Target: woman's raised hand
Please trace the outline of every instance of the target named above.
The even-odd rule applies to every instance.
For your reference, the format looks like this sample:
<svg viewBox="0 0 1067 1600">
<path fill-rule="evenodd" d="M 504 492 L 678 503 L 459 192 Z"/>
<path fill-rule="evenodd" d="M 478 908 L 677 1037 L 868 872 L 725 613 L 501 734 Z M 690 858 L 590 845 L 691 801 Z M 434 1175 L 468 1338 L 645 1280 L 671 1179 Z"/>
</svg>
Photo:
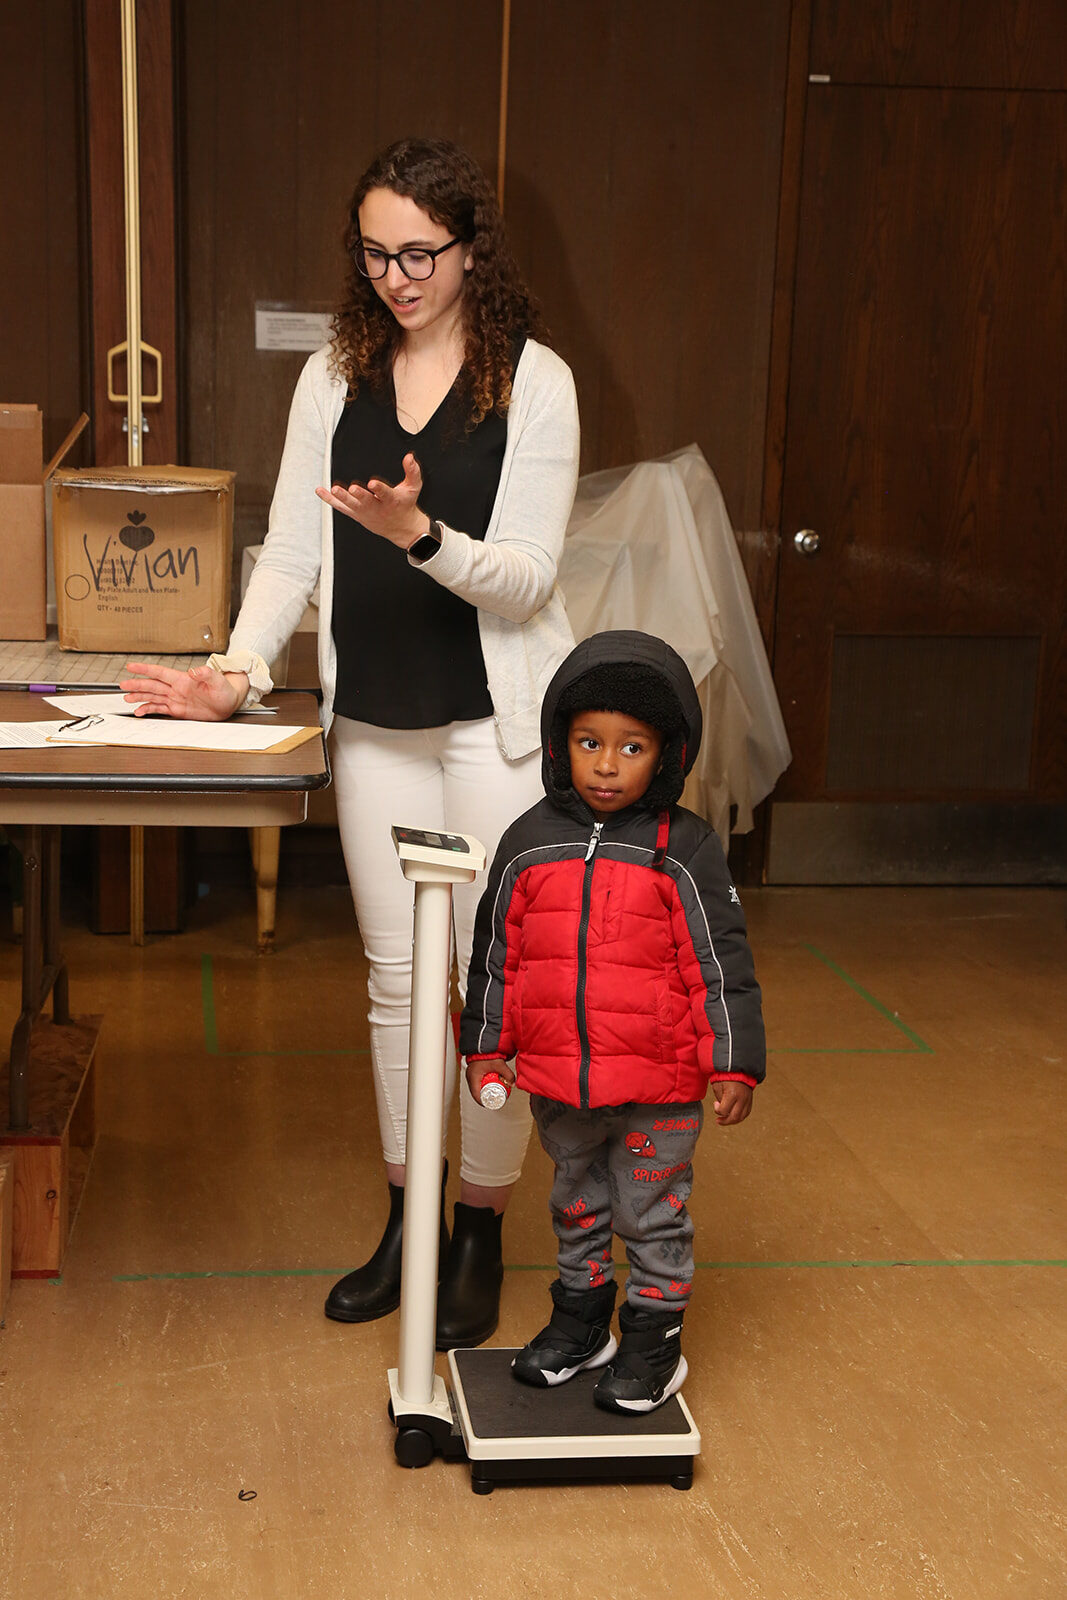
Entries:
<svg viewBox="0 0 1067 1600">
<path fill-rule="evenodd" d="M 401 549 L 406 549 L 429 531 L 429 517 L 418 508 L 418 498 L 423 486 L 421 470 L 414 454 L 409 452 L 403 459 L 404 477 L 398 485 L 391 486 L 376 478 L 370 479 L 366 487 L 354 482 L 346 486 L 336 483 L 329 489 L 317 488 L 316 493 L 323 501 L 357 521 L 371 532 L 385 538 Z"/>
<path fill-rule="evenodd" d="M 137 675 L 121 681 L 120 685 L 128 700 L 138 702 L 135 715 L 166 715 L 180 719 L 213 721 L 227 719 L 244 700 L 248 689 L 248 680 L 244 674 L 225 674 L 206 664 L 183 671 L 155 664 L 128 662 L 128 672 Z"/>
</svg>

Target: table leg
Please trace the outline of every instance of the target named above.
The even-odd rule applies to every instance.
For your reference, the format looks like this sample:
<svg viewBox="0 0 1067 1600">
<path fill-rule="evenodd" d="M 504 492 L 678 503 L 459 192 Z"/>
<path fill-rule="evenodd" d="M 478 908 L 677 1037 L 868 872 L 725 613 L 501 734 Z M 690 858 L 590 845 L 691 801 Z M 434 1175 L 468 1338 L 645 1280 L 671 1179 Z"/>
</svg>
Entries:
<svg viewBox="0 0 1067 1600">
<path fill-rule="evenodd" d="M 22 969 L 22 1008 L 12 1033 L 9 1069 L 9 1132 L 20 1133 L 28 1131 L 28 1069 L 30 1033 L 37 1008 L 34 1002 L 39 993 L 41 977 L 41 827 L 30 825 L 23 829 L 21 838 L 23 898 Z"/>
<path fill-rule="evenodd" d="M 134 946 L 143 946 L 145 942 L 144 875 L 144 828 L 140 826 L 130 826 L 130 941 Z"/>
<path fill-rule="evenodd" d="M 61 949 L 60 894 L 61 872 L 61 829 L 57 826 L 50 826 L 43 829 L 45 836 L 44 853 L 45 873 L 43 907 L 43 955 L 45 967 L 52 976 L 51 981 L 53 1021 L 60 1024 L 70 1023 L 68 973 Z"/>
<path fill-rule="evenodd" d="M 257 948 L 260 954 L 273 951 L 274 943 L 281 829 L 277 827 L 258 827 L 250 830 L 252 857 L 256 888 L 257 922 Z"/>
<path fill-rule="evenodd" d="M 70 1021 L 67 970 L 60 951 L 60 827 L 32 825 L 23 828 L 20 847 L 23 861 L 23 935 L 21 1011 L 12 1033 L 9 1069 L 9 1131 L 15 1134 L 29 1132 L 29 1068 L 32 1027 L 51 992 L 54 1021 L 64 1023 Z"/>
</svg>

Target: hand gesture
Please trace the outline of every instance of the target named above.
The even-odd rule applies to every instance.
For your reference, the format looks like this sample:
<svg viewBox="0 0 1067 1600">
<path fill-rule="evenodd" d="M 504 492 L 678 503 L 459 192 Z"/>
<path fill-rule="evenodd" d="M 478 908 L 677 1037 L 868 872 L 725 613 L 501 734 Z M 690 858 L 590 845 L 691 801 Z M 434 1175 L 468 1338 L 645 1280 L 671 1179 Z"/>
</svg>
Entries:
<svg viewBox="0 0 1067 1600">
<path fill-rule="evenodd" d="M 380 479 L 372 478 L 365 487 L 356 482 L 347 485 L 335 484 L 329 489 L 317 488 L 315 493 L 326 503 L 357 521 L 370 531 L 404 550 L 429 531 L 429 517 L 418 508 L 418 498 L 423 486 L 421 470 L 414 454 L 409 452 L 403 459 L 404 477 L 398 485 L 390 486 Z"/>
<path fill-rule="evenodd" d="M 135 716 L 165 715 L 180 719 L 212 721 L 227 719 L 247 696 L 248 680 L 245 674 L 226 674 L 206 665 L 191 668 L 185 672 L 159 665 L 131 662 L 126 667 L 135 676 L 121 681 L 120 685 L 128 700 L 138 702 Z"/>
<path fill-rule="evenodd" d="M 712 1085 L 716 1122 L 722 1126 L 734 1126 L 745 1120 L 751 1111 L 753 1091 L 748 1085 L 739 1081 L 732 1080 L 716 1082 Z"/>
<path fill-rule="evenodd" d="M 515 1072 L 505 1058 L 487 1058 L 474 1061 L 468 1061 L 466 1067 L 466 1080 L 471 1093 L 476 1101 L 480 1102 L 480 1096 L 484 1078 L 489 1071 L 495 1072 L 506 1084 L 515 1085 Z"/>
</svg>

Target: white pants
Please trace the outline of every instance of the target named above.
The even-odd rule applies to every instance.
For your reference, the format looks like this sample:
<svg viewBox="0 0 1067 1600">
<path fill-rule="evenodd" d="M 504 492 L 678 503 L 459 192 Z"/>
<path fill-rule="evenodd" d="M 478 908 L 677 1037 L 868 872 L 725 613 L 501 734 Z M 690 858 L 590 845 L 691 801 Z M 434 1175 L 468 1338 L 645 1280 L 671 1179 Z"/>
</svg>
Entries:
<svg viewBox="0 0 1067 1600">
<path fill-rule="evenodd" d="M 390 837 L 391 824 L 467 833 L 484 843 L 491 861 L 504 828 L 543 795 L 540 752 L 513 762 L 499 753 L 492 719 L 456 723 L 430 730 L 386 730 L 339 716 L 333 722 L 333 773 L 340 835 L 359 928 L 369 965 L 369 1022 L 377 1104 L 385 1162 L 403 1166 L 405 1158 L 413 909 L 413 886 L 403 877 Z M 464 1085 L 461 1090 L 462 1178 L 469 1183 L 493 1187 L 512 1184 L 519 1176 L 531 1126 L 527 1095 L 515 1089 L 503 1109 L 488 1112 L 477 1104 Z M 465 991 L 476 909 L 485 880 L 454 887 L 453 920 L 461 996 Z M 445 1097 L 446 1122 L 456 1083 L 456 1056 L 450 1027 Z"/>
</svg>

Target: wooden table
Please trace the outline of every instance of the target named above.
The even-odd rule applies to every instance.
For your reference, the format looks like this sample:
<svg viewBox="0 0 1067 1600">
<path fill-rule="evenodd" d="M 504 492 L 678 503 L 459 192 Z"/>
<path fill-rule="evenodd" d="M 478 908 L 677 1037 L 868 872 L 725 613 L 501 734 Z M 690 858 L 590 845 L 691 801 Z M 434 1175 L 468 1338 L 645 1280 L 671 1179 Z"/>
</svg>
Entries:
<svg viewBox="0 0 1067 1600">
<path fill-rule="evenodd" d="M 8 1075 L 9 1126 L 0 1143 L 17 1145 L 15 1270 L 57 1272 L 66 1238 L 65 1220 L 69 1209 L 68 1155 L 71 1146 L 92 1139 L 92 1074 L 99 1018 L 72 1018 L 60 934 L 60 830 L 63 824 L 110 826 L 231 826 L 276 828 L 305 820 L 308 792 L 328 784 L 329 772 L 322 736 L 280 755 L 59 746 L 44 751 L 0 749 L 0 824 L 20 828 L 23 860 L 23 943 L 21 1009 L 13 1030 Z M 0 691 L 0 722 L 70 719 L 32 692 Z M 277 726 L 318 725 L 318 703 L 313 695 L 279 692 L 264 702 L 278 707 Z M 44 1268 L 27 1266 L 26 1241 L 48 1236 Z M 37 1172 L 43 1158 L 30 1152 L 55 1145 L 54 1164 Z M 51 1024 L 40 1017 L 50 994 L 53 1005 Z"/>
</svg>

